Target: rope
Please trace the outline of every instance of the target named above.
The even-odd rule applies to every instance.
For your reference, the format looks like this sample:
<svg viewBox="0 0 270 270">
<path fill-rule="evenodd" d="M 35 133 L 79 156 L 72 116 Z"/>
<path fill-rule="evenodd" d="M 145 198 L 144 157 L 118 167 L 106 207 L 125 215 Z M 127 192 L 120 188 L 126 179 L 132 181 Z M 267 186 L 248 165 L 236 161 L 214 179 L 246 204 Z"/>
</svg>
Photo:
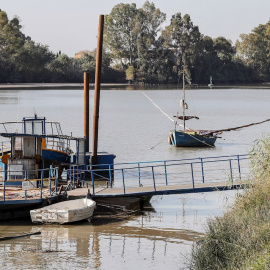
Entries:
<svg viewBox="0 0 270 270">
<path fill-rule="evenodd" d="M 194 139 L 210 147 L 214 148 L 215 147 L 211 145 L 206 143 L 207 142 L 202 141 L 195 137 L 190 134 L 186 133 L 186 134 L 190 136 Z"/>
<path fill-rule="evenodd" d="M 153 149 L 161 143 L 166 139 L 168 138 L 164 138 L 164 139 L 149 149 L 153 150 L 151 149 Z"/>
<path fill-rule="evenodd" d="M 184 126 L 178 123 L 173 119 L 158 106 L 150 97 L 143 92 L 144 95 L 151 101 L 153 105 L 163 113 L 168 119 L 172 121 L 176 124 L 182 127 Z M 214 148 L 215 147 L 211 145 L 206 143 L 206 142 L 200 140 L 190 134 L 186 133 L 187 134 L 196 140 L 210 147 Z M 164 139 L 157 144 L 151 148 L 149 149 L 152 149 L 164 141 L 166 139 Z M 191 130 L 191 129 L 186 127 L 186 129 Z"/>
<path fill-rule="evenodd" d="M 258 122 L 253 123 L 241 126 L 233 128 L 224 129 L 218 130 L 213 131 L 215 132 L 222 132 L 235 130 L 243 128 L 248 127 L 255 125 L 262 124 L 262 123 L 270 121 L 270 119 L 268 119 Z"/>
<path fill-rule="evenodd" d="M 163 113 L 166 117 L 177 125 L 183 127 L 184 127 L 184 126 L 178 123 L 173 119 L 158 106 L 150 97 L 143 92 L 143 93 L 152 103 L 155 107 Z M 186 127 L 186 129 L 191 130 L 190 128 Z"/>
</svg>

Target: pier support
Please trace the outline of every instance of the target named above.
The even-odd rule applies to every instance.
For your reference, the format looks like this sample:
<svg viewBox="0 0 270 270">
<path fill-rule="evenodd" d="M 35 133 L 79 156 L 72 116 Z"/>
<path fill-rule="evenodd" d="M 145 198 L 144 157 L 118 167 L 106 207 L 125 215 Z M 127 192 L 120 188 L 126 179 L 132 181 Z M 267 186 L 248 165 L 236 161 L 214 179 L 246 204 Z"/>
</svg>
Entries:
<svg viewBox="0 0 270 270">
<path fill-rule="evenodd" d="M 86 139 L 86 152 L 89 152 L 89 74 L 90 73 L 86 72 L 84 74 L 84 136 Z"/>
<path fill-rule="evenodd" d="M 96 163 L 97 156 L 98 140 L 98 128 L 99 114 L 100 94 L 101 75 L 102 57 L 102 51 L 103 37 L 104 19 L 104 15 L 100 15 L 99 18 L 98 38 L 97 42 L 96 61 L 95 85 L 94 105 L 93 122 L 93 127 L 92 148 L 92 161 L 91 159 L 92 165 Z"/>
</svg>

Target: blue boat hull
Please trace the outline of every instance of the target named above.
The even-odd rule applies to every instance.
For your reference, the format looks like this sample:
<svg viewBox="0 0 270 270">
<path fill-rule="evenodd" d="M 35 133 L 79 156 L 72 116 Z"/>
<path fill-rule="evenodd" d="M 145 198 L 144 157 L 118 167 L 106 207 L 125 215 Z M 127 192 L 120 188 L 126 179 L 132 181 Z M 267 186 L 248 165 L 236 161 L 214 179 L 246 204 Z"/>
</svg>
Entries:
<svg viewBox="0 0 270 270">
<path fill-rule="evenodd" d="M 195 134 L 191 134 L 179 131 L 175 131 L 175 130 L 171 132 L 169 136 L 169 143 L 177 147 L 210 147 L 214 146 L 216 139 L 216 137 L 214 136 L 207 136 Z"/>
<path fill-rule="evenodd" d="M 42 158 L 45 159 L 54 161 L 55 160 L 59 162 L 63 162 L 66 163 L 70 161 L 70 157 L 67 153 L 50 149 L 42 149 Z"/>
</svg>

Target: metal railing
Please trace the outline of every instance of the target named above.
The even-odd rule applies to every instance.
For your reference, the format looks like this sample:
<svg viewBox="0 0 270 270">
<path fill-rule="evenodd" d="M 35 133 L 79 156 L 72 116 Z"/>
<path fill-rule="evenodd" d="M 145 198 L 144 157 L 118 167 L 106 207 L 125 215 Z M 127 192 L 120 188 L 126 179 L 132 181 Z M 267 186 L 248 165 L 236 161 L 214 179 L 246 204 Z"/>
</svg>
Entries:
<svg viewBox="0 0 270 270">
<path fill-rule="evenodd" d="M 22 200 L 27 200 L 35 198 L 40 199 L 53 197 L 58 195 L 58 168 L 50 168 L 46 169 L 26 170 L 19 171 L 17 169 L 16 171 L 4 170 L 0 172 L 0 188 L 1 186 L 0 195 L 0 201 L 6 201 L 11 199 Z M 19 174 L 23 176 L 23 179 L 19 179 L 17 178 L 13 179 L 9 179 L 8 175 L 12 175 L 13 174 Z M 37 175 L 37 178 L 33 179 L 33 175 Z M 19 187 L 16 189 L 13 187 Z"/>
<path fill-rule="evenodd" d="M 91 183 L 92 190 L 92 194 L 95 195 L 95 186 L 101 186 L 102 181 L 106 187 L 115 188 L 122 188 L 122 193 L 126 194 L 126 188 L 152 186 L 154 191 L 159 186 L 186 185 L 192 185 L 193 189 L 197 184 L 210 183 L 227 182 L 233 184 L 236 182 L 243 182 L 249 178 L 249 155 L 234 155 L 228 156 L 209 157 L 188 159 L 157 161 L 129 163 L 106 164 L 92 165 L 84 167 L 76 166 L 72 166 L 68 171 L 68 176 L 74 181 L 81 181 L 84 183 Z"/>
</svg>

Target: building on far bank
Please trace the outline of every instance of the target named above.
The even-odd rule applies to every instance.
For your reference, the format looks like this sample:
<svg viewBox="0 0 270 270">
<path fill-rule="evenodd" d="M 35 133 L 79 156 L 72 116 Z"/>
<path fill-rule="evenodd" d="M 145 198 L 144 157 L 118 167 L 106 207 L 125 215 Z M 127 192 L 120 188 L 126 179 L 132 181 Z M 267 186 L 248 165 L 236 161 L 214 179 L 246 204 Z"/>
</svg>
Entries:
<svg viewBox="0 0 270 270">
<path fill-rule="evenodd" d="M 76 53 L 75 54 L 75 59 L 79 59 L 80 58 L 85 54 L 93 55 L 94 56 L 95 55 L 95 51 L 81 50 L 83 51 L 80 51 Z"/>
</svg>

